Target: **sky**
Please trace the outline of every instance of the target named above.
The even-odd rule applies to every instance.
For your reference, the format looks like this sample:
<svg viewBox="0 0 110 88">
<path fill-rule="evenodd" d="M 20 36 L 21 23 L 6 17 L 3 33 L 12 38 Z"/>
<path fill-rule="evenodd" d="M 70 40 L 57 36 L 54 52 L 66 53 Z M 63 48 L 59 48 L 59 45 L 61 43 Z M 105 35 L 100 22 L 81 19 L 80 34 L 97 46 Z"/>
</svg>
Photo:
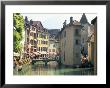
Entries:
<svg viewBox="0 0 110 88">
<path fill-rule="evenodd" d="M 63 26 L 64 21 L 67 20 L 67 25 L 70 21 L 70 17 L 73 17 L 73 21 L 74 20 L 80 21 L 81 18 L 83 13 L 77 13 L 69 14 L 71 13 L 67 14 L 62 14 L 64 13 L 60 14 L 47 14 L 49 13 L 45 14 L 47 13 L 42 14 L 38 13 L 40 14 L 36 13 L 38 14 L 34 13 L 24 13 L 20 14 L 23 15 L 24 19 L 26 15 L 27 16 L 29 21 L 30 20 L 32 19 L 34 21 L 41 21 L 42 24 L 44 28 L 51 29 L 61 29 Z M 98 15 L 94 13 L 85 13 L 87 18 L 88 22 L 91 23 L 91 19 L 92 20 Z"/>
</svg>

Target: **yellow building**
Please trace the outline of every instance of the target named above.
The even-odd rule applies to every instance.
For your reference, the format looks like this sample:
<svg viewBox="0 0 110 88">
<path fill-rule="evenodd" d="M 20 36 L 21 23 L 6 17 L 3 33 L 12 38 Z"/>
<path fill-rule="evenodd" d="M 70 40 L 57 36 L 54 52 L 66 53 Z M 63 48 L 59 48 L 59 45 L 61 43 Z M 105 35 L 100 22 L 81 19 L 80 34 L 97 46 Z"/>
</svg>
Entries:
<svg viewBox="0 0 110 88">
<path fill-rule="evenodd" d="M 48 48 L 49 44 L 48 33 L 47 29 L 40 29 L 37 33 L 37 49 L 38 47 L 37 51 L 40 55 L 41 59 L 43 57 L 48 57 Z"/>
</svg>

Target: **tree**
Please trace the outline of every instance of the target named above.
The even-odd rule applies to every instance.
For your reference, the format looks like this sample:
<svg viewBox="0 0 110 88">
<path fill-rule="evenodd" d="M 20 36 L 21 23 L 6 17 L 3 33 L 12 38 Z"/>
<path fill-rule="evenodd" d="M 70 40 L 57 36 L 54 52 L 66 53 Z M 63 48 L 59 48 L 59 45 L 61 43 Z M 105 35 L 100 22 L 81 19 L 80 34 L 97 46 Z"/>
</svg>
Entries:
<svg viewBox="0 0 110 88">
<path fill-rule="evenodd" d="M 24 20 L 22 15 L 19 13 L 14 13 L 13 16 L 13 51 L 17 53 L 21 53 L 22 47 L 21 40 L 22 42 L 23 36 L 24 24 Z"/>
</svg>

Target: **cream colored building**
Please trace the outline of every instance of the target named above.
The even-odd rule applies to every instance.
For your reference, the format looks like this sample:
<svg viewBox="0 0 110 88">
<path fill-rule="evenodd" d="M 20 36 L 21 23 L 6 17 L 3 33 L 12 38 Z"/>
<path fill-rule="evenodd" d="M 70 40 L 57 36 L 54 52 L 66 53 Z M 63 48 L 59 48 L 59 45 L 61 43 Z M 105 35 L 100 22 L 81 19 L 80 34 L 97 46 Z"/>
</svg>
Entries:
<svg viewBox="0 0 110 88">
<path fill-rule="evenodd" d="M 56 58 L 54 57 L 59 56 L 59 42 L 56 38 L 55 40 L 55 37 L 51 37 L 50 35 L 49 40 L 49 45 L 48 50 L 50 59 L 51 58 Z"/>
<path fill-rule="evenodd" d="M 61 57 L 61 60 L 63 64 L 69 66 L 73 66 L 80 65 L 81 63 L 81 51 L 80 53 L 81 47 L 80 48 L 81 44 L 81 29 L 82 27 L 80 23 L 81 22 L 75 21 L 74 22 L 72 17 L 70 17 L 70 23 L 68 24 L 66 24 L 66 21 L 65 21 L 62 29 L 60 33 L 60 45 L 61 55 L 60 53 Z"/>
<path fill-rule="evenodd" d="M 56 54 L 57 56 L 56 49 L 57 51 L 55 44 L 55 39 L 51 38 L 49 38 L 49 45 L 48 50 L 49 54 L 49 58 L 55 58 Z"/>
</svg>

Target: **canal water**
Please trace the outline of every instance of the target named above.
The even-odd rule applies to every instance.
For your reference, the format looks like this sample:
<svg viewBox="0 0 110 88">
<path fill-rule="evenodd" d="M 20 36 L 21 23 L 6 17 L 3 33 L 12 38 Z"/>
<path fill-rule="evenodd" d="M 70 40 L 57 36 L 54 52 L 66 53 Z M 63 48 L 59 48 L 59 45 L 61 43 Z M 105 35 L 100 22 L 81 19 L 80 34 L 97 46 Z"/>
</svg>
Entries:
<svg viewBox="0 0 110 88">
<path fill-rule="evenodd" d="M 43 65 L 45 64 L 41 62 L 42 63 L 39 62 L 37 63 L 33 64 L 35 65 L 29 64 L 31 65 L 27 64 L 23 65 L 23 67 L 21 71 L 17 71 L 16 68 L 13 70 L 14 75 L 45 75 L 43 76 L 48 75 L 94 75 L 94 72 L 92 68 L 73 68 L 65 67 L 63 66 L 59 67 L 56 62 L 49 62 L 47 66 Z"/>
</svg>

